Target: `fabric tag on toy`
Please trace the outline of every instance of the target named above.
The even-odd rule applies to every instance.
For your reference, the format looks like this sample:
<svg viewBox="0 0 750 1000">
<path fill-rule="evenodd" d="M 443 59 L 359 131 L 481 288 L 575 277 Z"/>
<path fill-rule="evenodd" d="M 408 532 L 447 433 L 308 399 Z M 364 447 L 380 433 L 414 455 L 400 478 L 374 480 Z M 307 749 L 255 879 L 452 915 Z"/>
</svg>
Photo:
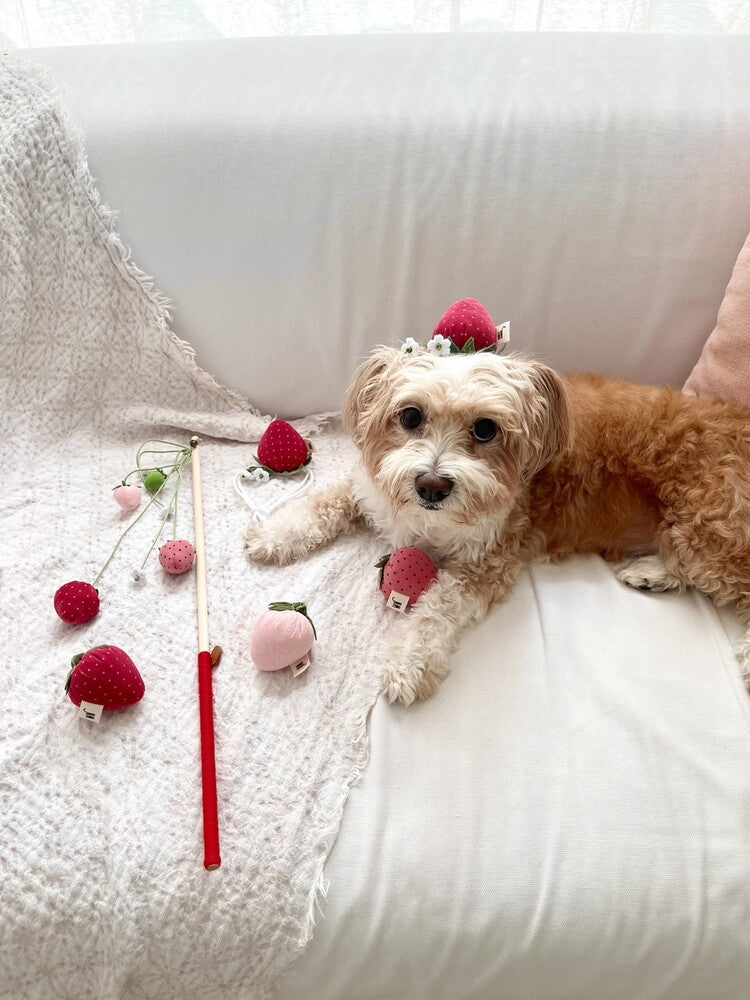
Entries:
<svg viewBox="0 0 750 1000">
<path fill-rule="evenodd" d="M 291 671 L 294 677 L 296 677 L 303 673 L 307 670 L 311 663 L 310 656 L 308 654 L 296 663 L 291 665 Z"/>
<path fill-rule="evenodd" d="M 408 608 L 409 602 L 409 597 L 394 590 L 393 589 L 386 603 L 386 606 L 405 614 Z"/>
<path fill-rule="evenodd" d="M 510 331 L 511 326 L 510 321 L 507 321 L 497 326 L 498 340 L 501 343 L 509 343 L 511 338 Z"/>
<path fill-rule="evenodd" d="M 104 706 L 82 701 L 79 707 L 79 718 L 85 719 L 90 722 L 99 723 L 102 715 L 103 707 Z"/>
</svg>

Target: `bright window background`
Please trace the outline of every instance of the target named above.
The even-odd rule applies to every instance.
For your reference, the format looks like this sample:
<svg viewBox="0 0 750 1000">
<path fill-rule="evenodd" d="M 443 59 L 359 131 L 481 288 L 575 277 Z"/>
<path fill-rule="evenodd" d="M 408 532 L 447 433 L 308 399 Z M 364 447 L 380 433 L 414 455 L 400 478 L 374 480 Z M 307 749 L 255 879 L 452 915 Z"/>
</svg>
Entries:
<svg viewBox="0 0 750 1000">
<path fill-rule="evenodd" d="M 564 31 L 729 33 L 750 34 L 750 0 L 201 0 L 0 0 L 0 41 L 7 46 L 20 47 L 255 36 L 349 34 L 395 32 Z"/>
</svg>

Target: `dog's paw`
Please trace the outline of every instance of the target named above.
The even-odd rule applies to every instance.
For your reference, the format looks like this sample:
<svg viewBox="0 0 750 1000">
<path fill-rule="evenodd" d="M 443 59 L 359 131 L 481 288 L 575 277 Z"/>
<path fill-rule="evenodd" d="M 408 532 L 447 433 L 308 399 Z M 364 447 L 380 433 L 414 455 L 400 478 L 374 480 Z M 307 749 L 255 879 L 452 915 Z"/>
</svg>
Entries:
<svg viewBox="0 0 750 1000">
<path fill-rule="evenodd" d="M 264 524 L 251 523 L 245 531 L 245 549 L 248 556 L 253 561 L 265 564 L 286 565 L 294 561 L 294 553 L 291 547 L 275 532 L 271 530 Z"/>
<path fill-rule="evenodd" d="M 390 702 L 408 705 L 417 700 L 425 700 L 435 693 L 440 683 L 450 671 L 445 660 L 426 662 L 410 658 L 404 650 L 397 652 L 392 649 L 388 659 L 388 665 L 384 673 L 383 690 Z"/>
<path fill-rule="evenodd" d="M 675 577 L 670 574 L 661 558 L 655 555 L 635 558 L 619 565 L 615 569 L 615 574 L 618 579 L 629 586 L 643 591 L 662 592 L 684 589 L 684 585 Z"/>
</svg>

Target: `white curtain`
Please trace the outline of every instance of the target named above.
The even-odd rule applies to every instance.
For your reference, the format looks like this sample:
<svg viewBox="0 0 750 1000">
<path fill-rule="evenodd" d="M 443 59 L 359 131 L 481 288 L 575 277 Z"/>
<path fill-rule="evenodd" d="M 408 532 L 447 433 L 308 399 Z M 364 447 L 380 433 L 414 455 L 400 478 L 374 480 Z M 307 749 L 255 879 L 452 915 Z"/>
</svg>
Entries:
<svg viewBox="0 0 750 1000">
<path fill-rule="evenodd" d="M 0 0 L 0 41 L 7 47 L 22 47 L 251 36 L 345 34 L 385 32 L 530 31 L 560 31 L 750 33 L 750 0 Z"/>
</svg>

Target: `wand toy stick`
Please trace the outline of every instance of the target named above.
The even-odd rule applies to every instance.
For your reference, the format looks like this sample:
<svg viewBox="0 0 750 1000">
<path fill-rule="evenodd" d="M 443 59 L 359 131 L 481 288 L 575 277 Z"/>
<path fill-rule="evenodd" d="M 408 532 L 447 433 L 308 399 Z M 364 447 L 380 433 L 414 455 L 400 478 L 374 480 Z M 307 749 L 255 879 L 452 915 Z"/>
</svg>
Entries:
<svg viewBox="0 0 750 1000">
<path fill-rule="evenodd" d="M 211 653 L 209 649 L 205 543 L 199 444 L 201 439 L 195 435 L 190 441 L 192 451 L 196 582 L 198 627 L 198 670 L 203 810 L 204 854 L 204 867 L 210 871 L 218 869 L 221 864 L 219 837 L 212 676 L 213 665 Z"/>
</svg>

